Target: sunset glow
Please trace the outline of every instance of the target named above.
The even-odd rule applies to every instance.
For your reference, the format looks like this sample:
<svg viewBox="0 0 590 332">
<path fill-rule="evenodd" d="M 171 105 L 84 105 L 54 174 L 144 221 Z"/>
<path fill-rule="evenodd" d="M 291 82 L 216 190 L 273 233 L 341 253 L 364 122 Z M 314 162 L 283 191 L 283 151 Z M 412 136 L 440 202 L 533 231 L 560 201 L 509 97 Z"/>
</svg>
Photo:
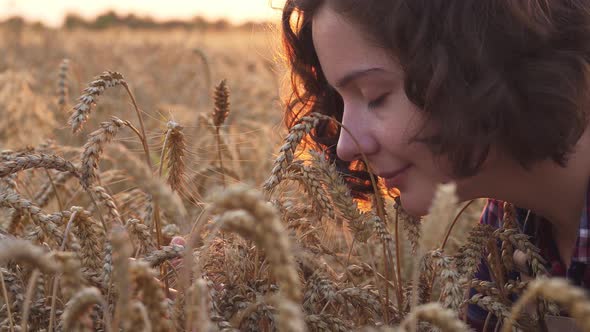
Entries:
<svg viewBox="0 0 590 332">
<path fill-rule="evenodd" d="M 190 19 L 196 16 L 201 16 L 212 19 L 224 18 L 237 23 L 249 20 L 276 20 L 280 15 L 279 11 L 272 8 L 269 0 L 218 0 L 214 1 L 206 0 L 102 0 L 98 1 L 80 0 L 0 0 L 0 19 L 17 15 L 22 16 L 31 21 L 39 21 L 52 26 L 60 26 L 66 13 L 75 13 L 84 17 L 89 18 L 109 10 L 114 10 L 119 14 L 125 15 L 132 13 L 138 16 L 150 16 L 156 19 Z M 283 1 L 274 0 L 271 4 L 275 7 L 279 6 Z"/>
</svg>

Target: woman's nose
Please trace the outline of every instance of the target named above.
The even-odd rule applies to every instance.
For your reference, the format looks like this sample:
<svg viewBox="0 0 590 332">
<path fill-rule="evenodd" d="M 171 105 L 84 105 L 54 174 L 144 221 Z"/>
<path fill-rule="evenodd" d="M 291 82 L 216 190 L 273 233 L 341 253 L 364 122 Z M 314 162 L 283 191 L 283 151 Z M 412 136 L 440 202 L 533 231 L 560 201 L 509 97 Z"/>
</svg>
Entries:
<svg viewBox="0 0 590 332">
<path fill-rule="evenodd" d="M 342 128 L 340 134 L 337 146 L 337 154 L 340 159 L 347 161 L 351 161 L 361 159 L 362 152 L 363 153 L 368 156 L 375 153 L 378 148 L 378 144 L 375 138 L 374 133 L 368 121 L 350 111 L 345 109 L 342 122 L 345 128 Z"/>
</svg>

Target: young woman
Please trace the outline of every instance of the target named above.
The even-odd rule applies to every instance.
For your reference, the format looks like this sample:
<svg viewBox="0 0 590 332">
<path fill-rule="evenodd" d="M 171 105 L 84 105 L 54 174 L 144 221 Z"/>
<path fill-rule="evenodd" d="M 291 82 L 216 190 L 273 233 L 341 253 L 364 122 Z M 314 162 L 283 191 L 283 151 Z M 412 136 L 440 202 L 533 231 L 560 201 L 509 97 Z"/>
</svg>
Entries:
<svg viewBox="0 0 590 332">
<path fill-rule="evenodd" d="M 288 104 L 289 120 L 310 112 L 318 112 L 334 116 L 348 128 L 361 146 L 357 148 L 350 134 L 325 122 L 316 129 L 314 139 L 353 178 L 364 179 L 355 162 L 364 152 L 375 174 L 384 178 L 387 185 L 399 189 L 404 209 L 415 215 L 426 215 L 437 184 L 454 181 L 461 201 L 484 197 L 490 198 L 481 222 L 497 225 L 504 200 L 515 205 L 521 229 L 525 226 L 548 259 L 548 268 L 552 274 L 568 277 L 578 284 L 585 286 L 585 265 L 590 258 L 588 215 L 590 168 L 590 133 L 587 129 L 590 97 L 590 0 L 362 0 L 288 0 L 283 10 L 283 36 L 286 55 L 291 65 L 293 94 Z M 475 328 L 486 318 L 486 313 L 470 307 L 469 318 Z M 363 181 L 351 181 L 359 190 Z M 480 277 L 485 277 L 486 271 L 480 271 Z"/>
</svg>

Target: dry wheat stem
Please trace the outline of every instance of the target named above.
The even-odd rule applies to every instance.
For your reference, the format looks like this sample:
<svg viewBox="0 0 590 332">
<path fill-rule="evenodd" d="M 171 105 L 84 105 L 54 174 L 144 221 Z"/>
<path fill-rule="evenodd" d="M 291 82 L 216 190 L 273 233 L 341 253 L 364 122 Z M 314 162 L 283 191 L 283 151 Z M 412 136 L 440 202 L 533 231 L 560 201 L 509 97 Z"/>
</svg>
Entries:
<svg viewBox="0 0 590 332">
<path fill-rule="evenodd" d="M 2 290 L 3 297 L 6 305 L 7 314 L 9 322 L 10 330 L 10 332 L 14 332 L 14 322 L 11 311 L 11 307 L 5 282 L 3 273 L 0 269 L 0 279 Z"/>
<path fill-rule="evenodd" d="M 113 324 L 114 328 L 118 330 L 119 326 L 119 322 L 121 322 L 123 331 L 128 331 L 130 327 L 131 323 L 128 319 L 129 312 L 130 292 L 131 282 L 129 278 L 129 258 L 133 252 L 129 244 L 128 237 L 124 229 L 118 227 L 112 231 L 112 240 L 111 242 L 113 247 L 114 283 L 117 296 L 117 302 L 115 307 L 115 311 Z"/>
<path fill-rule="evenodd" d="M 25 295 L 25 299 L 23 303 L 23 307 L 21 317 L 21 331 L 26 332 L 28 331 L 28 319 L 30 311 L 30 305 L 32 301 L 35 289 L 35 286 L 40 275 L 39 269 L 35 268 L 31 274 L 27 287 Z"/>
</svg>

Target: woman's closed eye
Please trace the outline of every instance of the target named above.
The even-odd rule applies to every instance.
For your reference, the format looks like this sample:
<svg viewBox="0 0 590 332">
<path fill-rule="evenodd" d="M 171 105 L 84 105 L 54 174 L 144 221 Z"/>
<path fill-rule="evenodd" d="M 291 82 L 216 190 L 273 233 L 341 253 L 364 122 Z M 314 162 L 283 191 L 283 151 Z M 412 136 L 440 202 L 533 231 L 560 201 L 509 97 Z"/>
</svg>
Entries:
<svg viewBox="0 0 590 332">
<path fill-rule="evenodd" d="M 388 92 L 369 102 L 368 104 L 368 108 L 370 109 L 374 109 L 379 107 L 383 105 L 390 93 Z"/>
</svg>

